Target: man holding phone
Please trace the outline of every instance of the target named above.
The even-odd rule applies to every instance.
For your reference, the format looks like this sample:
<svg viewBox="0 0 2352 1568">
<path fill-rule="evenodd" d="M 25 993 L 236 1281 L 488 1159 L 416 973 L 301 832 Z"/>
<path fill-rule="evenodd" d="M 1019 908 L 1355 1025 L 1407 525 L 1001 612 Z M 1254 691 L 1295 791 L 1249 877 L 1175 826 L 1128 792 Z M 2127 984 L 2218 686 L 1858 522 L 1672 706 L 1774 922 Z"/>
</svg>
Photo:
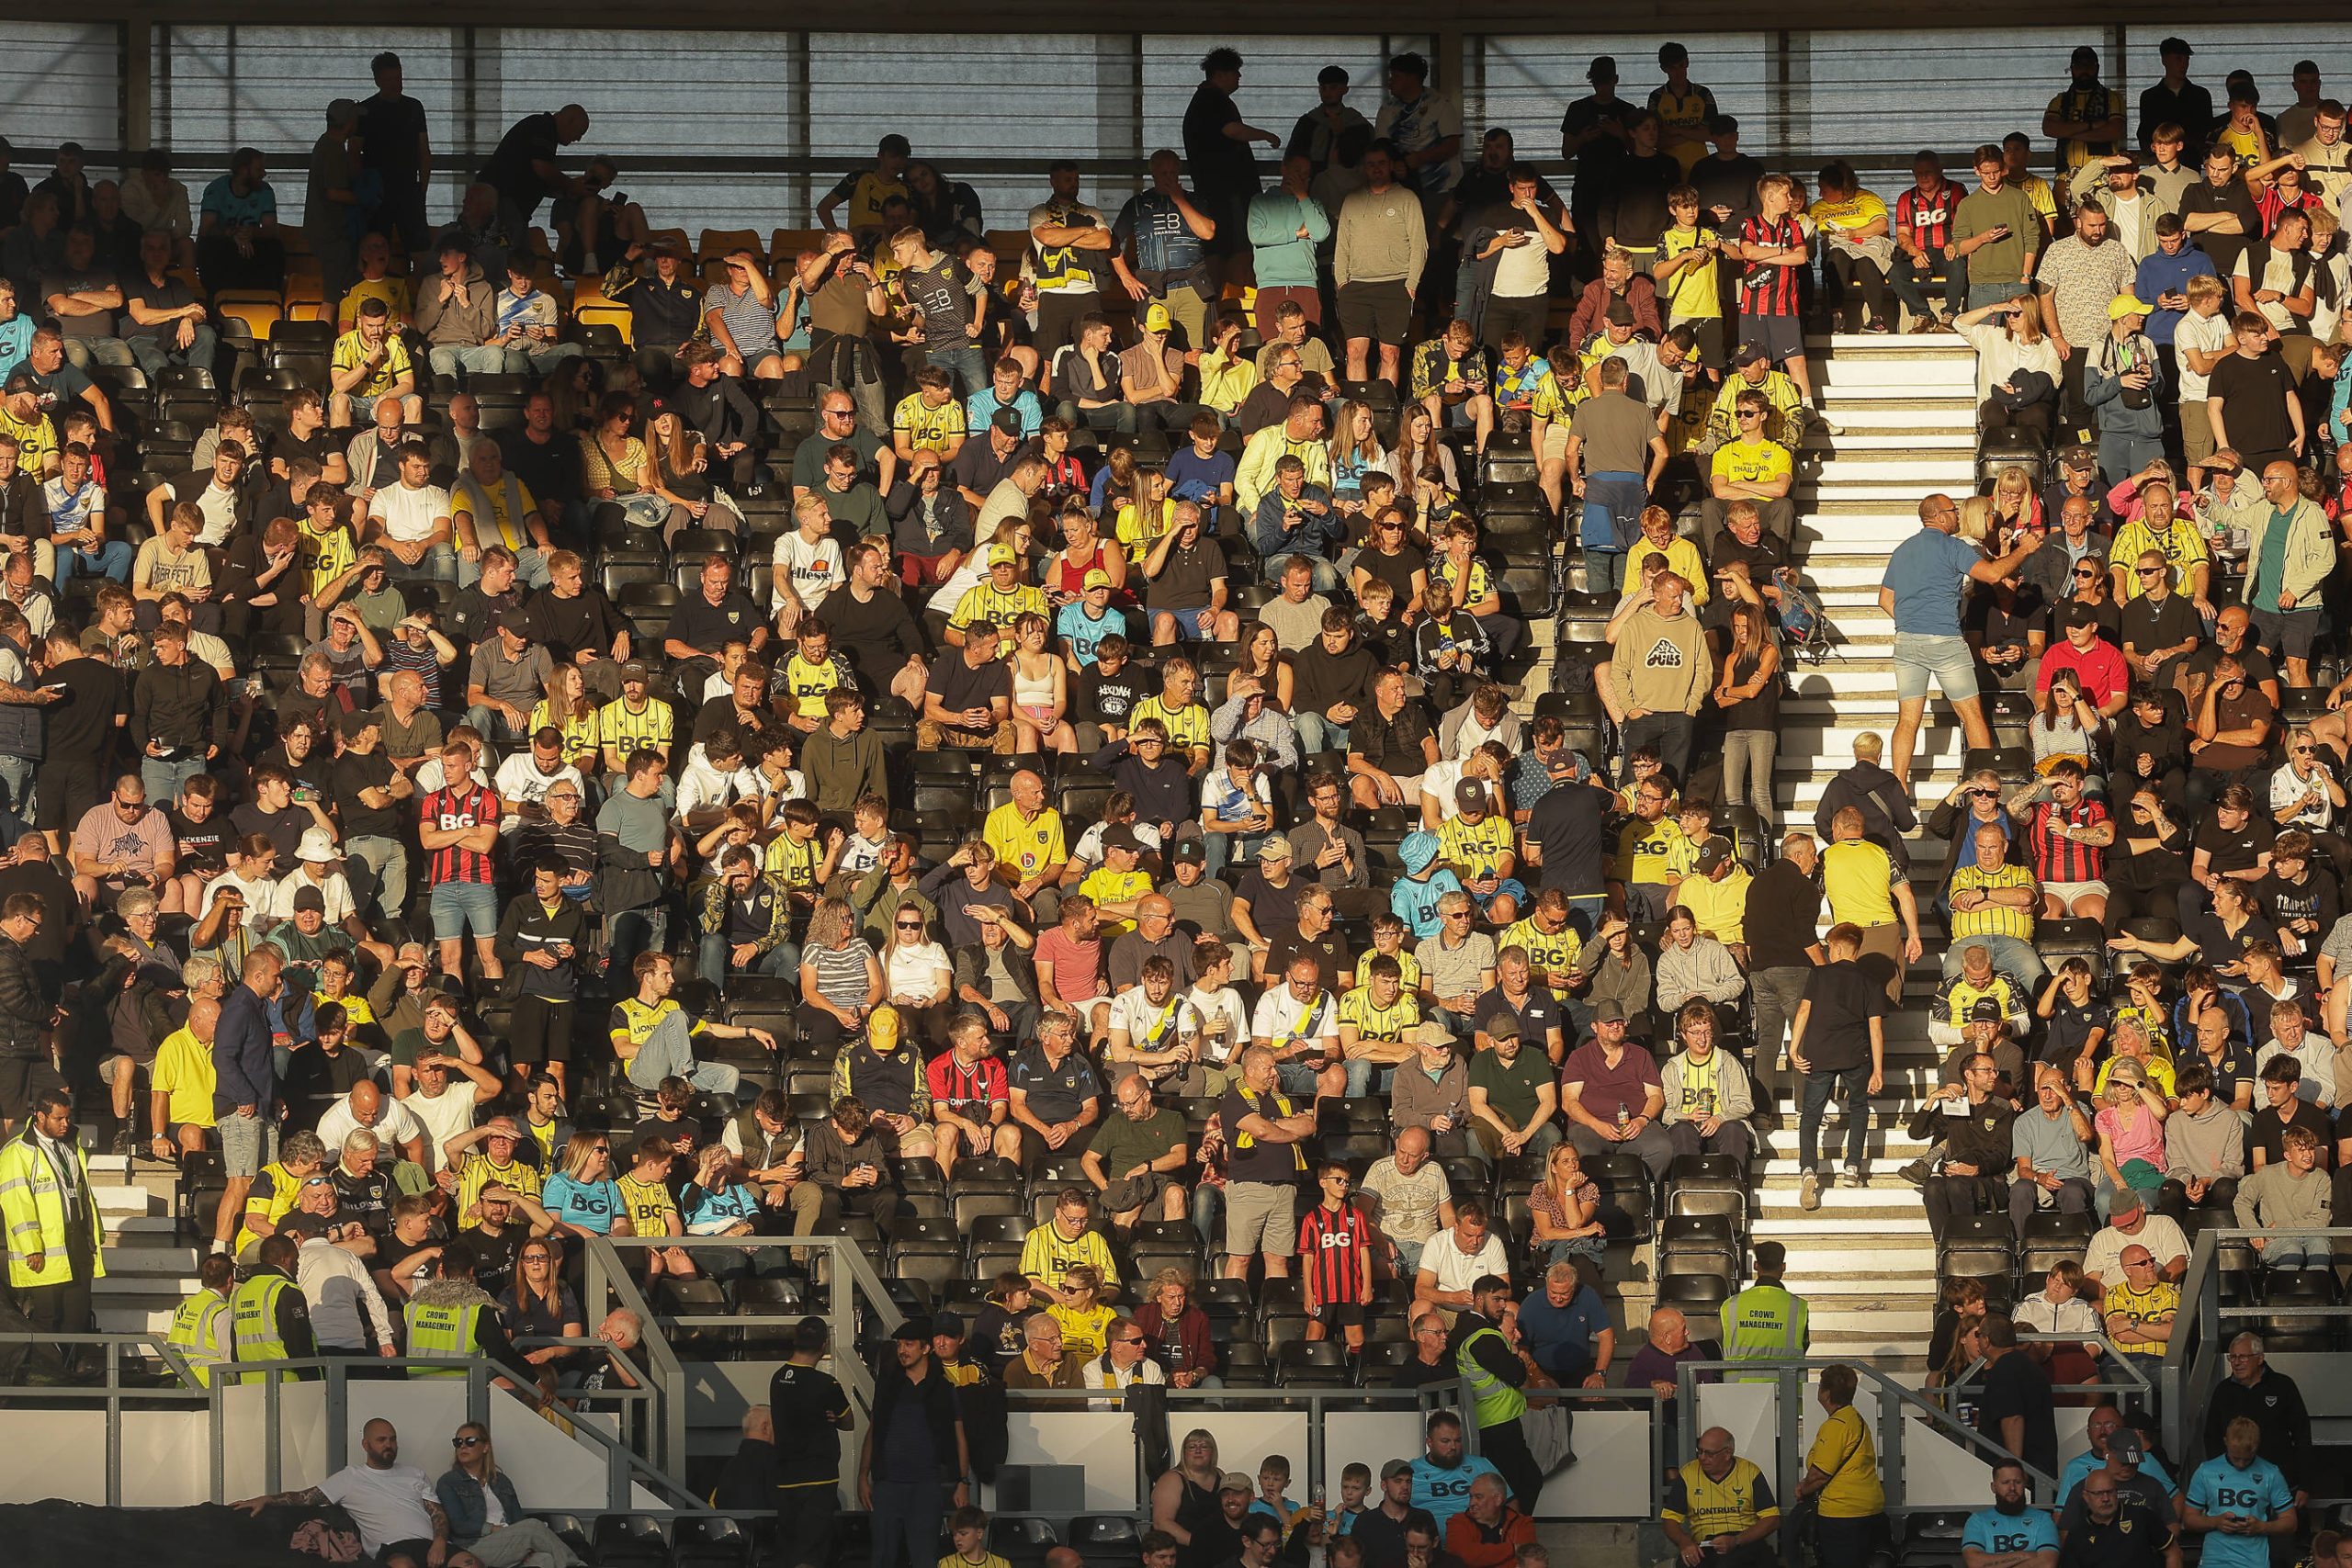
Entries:
<svg viewBox="0 0 2352 1568">
<path fill-rule="evenodd" d="M 1998 145 L 1978 145 L 1972 157 L 1979 186 L 1960 201 L 1954 219 L 1951 254 L 1965 259 L 1968 276 L 1968 307 L 1973 310 L 2005 300 L 2027 289 L 2033 274 L 2041 230 L 2029 196 L 2006 181 L 2006 162 Z"/>
</svg>

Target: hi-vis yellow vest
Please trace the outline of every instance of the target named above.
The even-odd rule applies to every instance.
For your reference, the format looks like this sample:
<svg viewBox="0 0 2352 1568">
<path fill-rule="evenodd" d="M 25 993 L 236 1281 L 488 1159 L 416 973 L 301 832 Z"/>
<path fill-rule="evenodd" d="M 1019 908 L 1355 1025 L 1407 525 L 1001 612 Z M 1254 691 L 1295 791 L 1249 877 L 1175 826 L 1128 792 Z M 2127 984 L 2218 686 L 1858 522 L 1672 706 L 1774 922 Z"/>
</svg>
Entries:
<svg viewBox="0 0 2352 1568">
<path fill-rule="evenodd" d="M 209 1387 L 214 1367 L 232 1360 L 230 1301 L 210 1290 L 203 1288 L 176 1308 L 166 1342 L 179 1348 L 187 1361 L 196 1388 Z"/>
</svg>

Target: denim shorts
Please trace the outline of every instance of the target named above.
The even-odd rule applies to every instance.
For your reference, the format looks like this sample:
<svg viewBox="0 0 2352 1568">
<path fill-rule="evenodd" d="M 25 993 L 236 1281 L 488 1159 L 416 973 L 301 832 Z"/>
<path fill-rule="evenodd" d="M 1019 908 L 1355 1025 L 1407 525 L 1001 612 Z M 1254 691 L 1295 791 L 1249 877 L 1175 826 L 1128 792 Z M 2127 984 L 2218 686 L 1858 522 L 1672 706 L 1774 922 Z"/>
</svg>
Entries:
<svg viewBox="0 0 2352 1568">
<path fill-rule="evenodd" d="M 435 885 L 430 892 L 430 910 L 437 941 L 456 941 L 466 935 L 469 926 L 475 936 L 487 939 L 496 934 L 499 916 L 495 888 L 484 884 L 449 882 Z"/>
<path fill-rule="evenodd" d="M 1975 699 L 1979 694 L 1978 679 L 1973 657 L 1962 637 L 1896 633 L 1893 648 L 1898 700 L 1905 702 L 1926 699 L 1931 675 L 1946 699 L 1952 702 Z"/>
<path fill-rule="evenodd" d="M 224 1175 L 233 1179 L 250 1179 L 257 1177 L 266 1160 L 275 1152 L 277 1123 L 266 1106 L 251 1117 L 240 1116 L 232 1111 L 218 1118 L 217 1126 L 221 1146 Z"/>
<path fill-rule="evenodd" d="M 1152 614 L 1165 614 L 1172 617 L 1177 624 L 1180 636 L 1187 639 L 1197 640 L 1206 637 L 1208 618 L 1216 613 L 1209 606 L 1196 608 L 1159 611 Z"/>
</svg>

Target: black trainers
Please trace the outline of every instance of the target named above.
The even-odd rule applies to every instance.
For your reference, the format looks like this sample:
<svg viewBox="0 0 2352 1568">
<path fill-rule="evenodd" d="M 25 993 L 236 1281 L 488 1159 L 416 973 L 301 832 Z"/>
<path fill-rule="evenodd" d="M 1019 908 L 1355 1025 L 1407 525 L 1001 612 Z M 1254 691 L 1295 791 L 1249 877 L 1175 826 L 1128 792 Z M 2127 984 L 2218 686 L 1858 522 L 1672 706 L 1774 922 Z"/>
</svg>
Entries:
<svg viewBox="0 0 2352 1568">
<path fill-rule="evenodd" d="M 1915 1159 L 1899 1168 L 1897 1174 L 1900 1179 L 1916 1187 L 1923 1187 L 1930 1173 L 1928 1162 L 1924 1159 Z"/>
</svg>

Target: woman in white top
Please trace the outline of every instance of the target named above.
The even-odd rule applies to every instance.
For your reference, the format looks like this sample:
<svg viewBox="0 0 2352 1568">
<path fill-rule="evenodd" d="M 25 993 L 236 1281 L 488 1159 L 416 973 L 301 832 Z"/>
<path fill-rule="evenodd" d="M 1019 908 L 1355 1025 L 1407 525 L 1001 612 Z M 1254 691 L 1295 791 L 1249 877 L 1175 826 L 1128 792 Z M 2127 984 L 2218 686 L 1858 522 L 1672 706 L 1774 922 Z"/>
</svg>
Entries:
<svg viewBox="0 0 2352 1568">
<path fill-rule="evenodd" d="M 2058 389 L 2063 379 L 2063 362 L 2044 332 L 2040 303 L 2028 294 L 1964 312 L 1954 320 L 1954 327 L 1977 350 L 1979 412 L 1987 428 L 2018 427 L 2033 430 L 2047 438 L 2055 425 Z"/>
<path fill-rule="evenodd" d="M 943 945 L 929 936 L 927 918 L 913 903 L 902 903 L 892 917 L 891 929 L 879 958 L 886 998 L 907 1019 L 916 1036 L 936 1050 L 945 1048 L 947 1025 L 952 1021 L 954 988 L 952 964 Z"/>
<path fill-rule="evenodd" d="M 1074 754 L 1078 749 L 1074 730 L 1068 720 L 1067 668 L 1063 660 L 1046 648 L 1048 626 L 1044 615 L 1025 611 L 1013 620 L 1013 646 L 1010 660 L 1012 692 L 1012 715 L 1021 754 L 1035 754 L 1049 749 L 1061 754 Z"/>
<path fill-rule="evenodd" d="M 1399 501 L 1410 501 L 1414 515 L 1425 527 L 1429 524 L 1435 491 L 1441 490 L 1449 497 L 1458 496 L 1462 489 L 1452 447 L 1437 439 L 1436 425 L 1426 409 L 1417 403 L 1404 412 L 1396 446 L 1377 466 L 1396 480 Z M 1435 468 L 1432 482 L 1423 483 L 1424 472 Z"/>
</svg>

